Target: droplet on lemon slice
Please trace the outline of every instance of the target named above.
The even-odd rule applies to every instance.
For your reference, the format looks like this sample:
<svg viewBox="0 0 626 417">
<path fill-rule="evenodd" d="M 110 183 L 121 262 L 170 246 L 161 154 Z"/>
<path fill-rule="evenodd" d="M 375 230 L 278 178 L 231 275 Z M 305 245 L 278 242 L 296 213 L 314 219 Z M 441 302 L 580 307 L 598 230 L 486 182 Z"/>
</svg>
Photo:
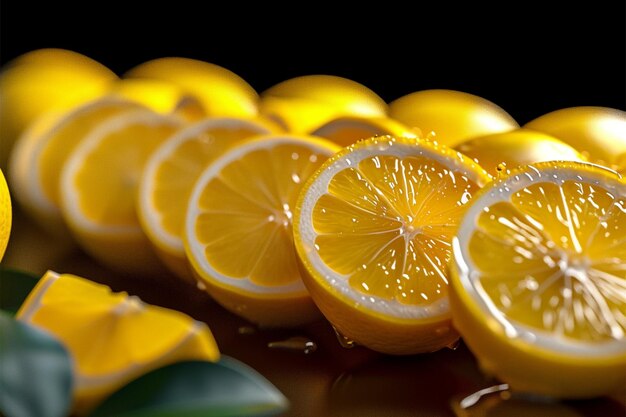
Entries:
<svg viewBox="0 0 626 417">
<path fill-rule="evenodd" d="M 146 304 L 136 297 L 123 293 L 113 293 L 108 287 L 76 276 L 48 271 L 41 279 L 17 313 L 17 318 L 51 333 L 64 344 L 73 359 L 74 364 L 73 411 L 79 415 L 85 415 L 109 395 L 133 379 L 154 369 L 182 360 L 197 360 L 218 361 L 219 352 L 212 334 L 207 326 L 180 312 Z"/>
<path fill-rule="evenodd" d="M 403 138 L 381 137 L 362 141 L 339 152 L 318 169 L 304 187 L 296 207 L 294 224 L 295 244 L 303 266 L 305 283 L 320 310 L 342 335 L 376 351 L 394 354 L 410 354 L 437 350 L 456 341 L 459 335 L 452 328 L 447 296 L 448 288 L 447 262 L 450 256 L 452 238 L 467 204 L 478 189 L 489 180 L 488 175 L 470 159 L 436 143 Z"/>
<path fill-rule="evenodd" d="M 247 138 L 258 135 L 268 134 L 274 131 L 274 126 L 256 119 L 232 118 L 211 118 L 189 126 L 179 132 L 159 146 L 150 157 L 143 172 L 139 188 L 138 213 L 143 229 L 168 267 L 180 277 L 186 280 L 195 282 L 185 254 L 183 239 L 184 220 L 191 189 L 203 170 L 213 161 L 229 149 L 237 145 Z"/>
<path fill-rule="evenodd" d="M 186 217 L 184 236 L 186 253 L 199 279 L 213 298 L 230 311 L 262 326 L 295 326 L 319 318 L 319 312 L 311 300 L 303 283 L 298 269 L 292 233 L 292 212 L 302 184 L 315 169 L 339 148 L 332 143 L 316 137 L 277 135 L 253 139 L 232 149 L 210 165 L 200 176 L 192 190 Z"/>
<path fill-rule="evenodd" d="M 108 97 L 91 101 L 79 106 L 47 113 L 38 119 L 33 124 L 17 141 L 10 157 L 9 166 L 9 182 L 16 199 L 29 215 L 38 221 L 40 225 L 58 237 L 67 233 L 67 229 L 63 221 L 60 210 L 60 173 L 72 151 L 95 127 L 103 121 L 116 115 L 141 108 L 138 103 L 115 97 Z"/>
<path fill-rule="evenodd" d="M 75 237 L 84 250 L 99 261 L 113 269 L 124 273 L 141 275 L 158 274 L 162 267 L 140 225 L 136 210 L 140 175 L 148 158 L 157 147 L 185 125 L 178 117 L 160 115 L 148 110 L 139 110 L 121 114 L 98 125 L 70 154 L 60 176 L 60 195 L 63 217 Z"/>
<path fill-rule="evenodd" d="M 342 146 L 348 146 L 360 140 L 369 138 L 375 136 L 383 136 L 387 135 L 401 137 L 416 138 L 422 134 L 418 129 L 411 129 L 392 119 L 380 117 L 365 118 L 363 117 L 345 116 L 331 120 L 313 131 L 310 135 L 323 137 L 332 141 Z"/>
<path fill-rule="evenodd" d="M 572 162 L 547 162 L 526 166 L 489 185 L 474 198 L 461 223 L 453 247 L 451 303 L 454 323 L 486 372 L 499 378 L 516 390 L 557 397 L 576 398 L 602 395 L 626 388 L 626 185 L 616 173 L 594 165 Z"/>
<path fill-rule="evenodd" d="M 12 211 L 11 200 L 9 192 L 2 170 L 0 170 L 0 261 L 2 260 L 7 246 L 10 234 L 12 222 Z"/>
</svg>

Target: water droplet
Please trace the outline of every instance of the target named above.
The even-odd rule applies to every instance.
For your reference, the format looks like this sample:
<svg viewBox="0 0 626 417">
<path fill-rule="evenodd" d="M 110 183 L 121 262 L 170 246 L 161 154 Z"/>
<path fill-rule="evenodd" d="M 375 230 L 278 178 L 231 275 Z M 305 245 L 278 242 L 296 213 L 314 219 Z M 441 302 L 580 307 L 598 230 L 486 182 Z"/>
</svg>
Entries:
<svg viewBox="0 0 626 417">
<path fill-rule="evenodd" d="M 274 349 L 289 350 L 294 350 L 303 352 L 305 354 L 309 354 L 315 352 L 317 349 L 317 344 L 308 338 L 299 336 L 295 336 L 281 341 L 268 342 L 268 348 Z"/>
<path fill-rule="evenodd" d="M 460 339 L 457 339 L 447 345 L 446 346 L 448 349 L 453 350 L 457 350 L 460 344 Z"/>
<path fill-rule="evenodd" d="M 339 343 L 343 348 L 350 349 L 355 347 L 355 342 L 349 338 L 345 336 L 338 330 L 333 326 L 333 329 Z"/>
<path fill-rule="evenodd" d="M 197 281 L 196 285 L 199 290 L 205 291 L 207 289 L 206 285 L 202 282 L 201 281 Z"/>
<path fill-rule="evenodd" d="M 238 334 L 243 335 L 249 335 L 254 334 L 258 331 L 257 330 L 255 327 L 251 326 L 240 326 L 238 329 Z"/>
</svg>

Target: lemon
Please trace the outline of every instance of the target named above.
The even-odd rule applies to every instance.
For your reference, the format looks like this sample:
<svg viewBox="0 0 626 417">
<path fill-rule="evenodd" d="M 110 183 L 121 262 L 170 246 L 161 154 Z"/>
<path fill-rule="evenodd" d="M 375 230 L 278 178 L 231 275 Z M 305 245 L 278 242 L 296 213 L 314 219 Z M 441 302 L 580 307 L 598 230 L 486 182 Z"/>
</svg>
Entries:
<svg viewBox="0 0 626 417">
<path fill-rule="evenodd" d="M 585 157 L 569 145 L 549 135 L 536 131 L 521 128 L 512 131 L 481 136 L 458 144 L 454 148 L 473 159 L 493 176 L 495 177 L 499 174 L 498 167 L 502 162 L 507 169 L 512 169 L 519 166 L 539 162 L 558 160 L 585 161 Z"/>
<path fill-rule="evenodd" d="M 403 138 L 379 137 L 359 142 L 339 152 L 320 167 L 305 184 L 297 203 L 294 218 L 294 232 L 296 248 L 302 263 L 304 281 L 314 301 L 326 317 L 341 334 L 357 343 L 381 352 L 393 354 L 410 354 L 437 350 L 456 341 L 459 335 L 453 330 L 448 305 L 448 274 L 446 266 L 450 256 L 452 238 L 465 207 L 479 187 L 489 180 L 488 174 L 471 160 L 446 147 L 434 143 Z"/>
<path fill-rule="evenodd" d="M 586 156 L 590 162 L 597 163 L 616 170 L 626 171 L 626 112 L 616 109 L 601 107 L 573 107 L 553 111 L 527 123 L 524 127 L 549 134 L 568 144 Z"/>
<path fill-rule="evenodd" d="M 337 117 L 351 115 L 365 117 L 385 117 L 387 113 L 387 105 L 378 95 L 368 88 L 361 84 L 345 78 L 328 75 L 309 75 L 289 79 L 273 86 L 262 93 L 260 104 L 260 113 L 276 121 L 290 131 L 300 133 L 308 133 L 325 123 Z"/>
<path fill-rule="evenodd" d="M 330 142 L 314 137 L 277 135 L 252 139 L 230 150 L 206 168 L 193 187 L 187 211 L 184 232 L 185 250 L 196 274 L 211 296 L 228 310 L 262 326 L 295 326 L 318 318 L 319 314 L 302 282 L 298 269 L 292 234 L 292 211 L 302 184 L 319 165 L 339 148 Z"/>
<path fill-rule="evenodd" d="M 186 92 L 195 96 L 202 104 L 206 113 L 211 116 L 256 116 L 258 96 L 255 90 L 243 79 L 229 70 L 217 65 L 193 59 L 173 57 L 166 57 L 145 62 L 128 71 L 123 77 L 128 78 L 143 78 L 167 81 L 178 86 Z"/>
<path fill-rule="evenodd" d="M 33 124 L 17 141 L 10 157 L 9 166 L 9 181 L 15 197 L 22 207 L 47 230 L 57 236 L 62 236 L 68 232 L 60 213 L 60 173 L 73 149 L 101 122 L 108 118 L 124 112 L 141 108 L 137 103 L 114 97 L 107 97 L 88 102 L 76 107 L 49 112 L 36 120 Z"/>
<path fill-rule="evenodd" d="M 109 94 L 119 96 L 141 104 L 158 113 L 167 114 L 173 113 L 178 115 L 189 121 L 194 121 L 199 120 L 206 116 L 202 104 L 194 96 L 184 91 L 177 85 L 164 81 L 149 79 L 124 79 L 112 85 Z"/>
<path fill-rule="evenodd" d="M 139 183 L 138 215 L 143 229 L 166 265 L 181 278 L 190 281 L 194 279 L 185 254 L 183 239 L 184 220 L 191 189 L 204 168 L 226 151 L 252 136 L 273 133 L 274 127 L 260 120 L 222 117 L 210 118 L 185 128 L 159 146 L 149 158 Z"/>
<path fill-rule="evenodd" d="M 486 372 L 509 384 L 514 390 L 556 397 L 574 398 L 593 397 L 623 390 L 626 383 L 626 184 L 616 173 L 594 165 L 572 162 L 546 162 L 527 166 L 490 185 L 475 196 L 462 221 L 453 244 L 451 304 L 454 324 Z"/>
<path fill-rule="evenodd" d="M 509 131 L 519 127 L 518 123 L 504 110 L 492 102 L 480 97 L 467 93 L 451 90 L 423 90 L 403 96 L 390 103 L 390 117 L 394 118 L 408 126 L 419 128 L 426 136 L 431 132 L 435 133 L 437 141 L 448 146 L 454 146 L 463 141 L 479 136 Z"/>
<path fill-rule="evenodd" d="M 160 115 L 148 110 L 139 110 L 120 114 L 101 123 L 71 152 L 60 175 L 60 198 L 63 217 L 74 236 L 86 252 L 107 266 L 122 273 L 143 275 L 156 274 L 161 270 L 161 265 L 141 227 L 136 212 L 136 204 L 140 176 L 147 159 L 156 148 L 185 124 L 177 117 Z"/>
<path fill-rule="evenodd" d="M 365 118 L 350 116 L 345 116 L 333 119 L 311 132 L 311 135 L 323 137 L 332 141 L 342 146 L 348 146 L 362 139 L 366 139 L 375 136 L 383 136 L 388 135 L 412 138 L 416 138 L 422 133 L 418 130 L 411 129 L 392 119 L 380 117 Z"/>
<path fill-rule="evenodd" d="M 3 68 L 0 74 L 0 137 L 0 166 L 4 168 L 13 143 L 22 132 L 39 116 L 57 106 L 84 101 L 101 95 L 117 77 L 113 72 L 97 62 L 79 53 L 61 49 L 42 49 L 29 52 L 16 58 Z"/>
<path fill-rule="evenodd" d="M 2 260 L 7 246 L 10 234 L 12 222 L 12 211 L 11 200 L 9 192 L 2 170 L 0 170 L 0 261 Z"/>
<path fill-rule="evenodd" d="M 48 271 L 29 295 L 17 314 L 18 319 L 49 332 L 62 342 L 69 352 L 74 362 L 73 412 L 79 415 L 85 415 L 109 395 L 133 379 L 154 369 L 182 360 L 197 360 L 218 361 L 219 352 L 212 334 L 207 326 L 180 312 L 146 304 L 136 297 L 123 293 L 112 293 L 109 287 L 76 276 Z"/>
</svg>

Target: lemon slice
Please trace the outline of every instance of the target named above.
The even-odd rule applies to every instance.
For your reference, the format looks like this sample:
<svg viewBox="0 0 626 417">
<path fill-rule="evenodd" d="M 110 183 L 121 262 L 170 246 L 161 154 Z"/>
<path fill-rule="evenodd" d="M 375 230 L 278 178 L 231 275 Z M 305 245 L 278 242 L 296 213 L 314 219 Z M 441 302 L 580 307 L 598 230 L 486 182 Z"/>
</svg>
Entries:
<svg viewBox="0 0 626 417">
<path fill-rule="evenodd" d="M 296 207 L 294 225 L 296 247 L 305 270 L 305 283 L 318 307 L 340 333 L 358 343 L 377 351 L 394 354 L 409 354 L 437 350 L 454 342 L 459 336 L 451 327 L 447 296 L 448 276 L 446 267 L 451 251 L 451 241 L 466 205 L 481 185 L 488 181 L 488 175 L 469 159 L 435 143 L 401 138 L 381 137 L 359 142 L 341 151 L 319 168 L 304 187 Z"/>
<path fill-rule="evenodd" d="M 258 96 L 255 90 L 243 79 L 229 70 L 214 64 L 188 58 L 166 57 L 145 62 L 128 71 L 124 76 L 128 78 L 137 78 L 163 80 L 179 86 L 185 92 L 194 95 L 202 104 L 206 113 L 211 116 L 226 116 L 249 117 L 256 115 Z"/>
<path fill-rule="evenodd" d="M 367 118 L 348 116 L 334 119 L 314 130 L 311 135 L 323 137 L 332 141 L 342 146 L 348 146 L 362 139 L 366 139 L 375 136 L 383 136 L 387 135 L 400 137 L 417 138 L 421 133 L 419 129 L 415 130 L 411 129 L 392 119 L 379 117 Z"/>
<path fill-rule="evenodd" d="M 62 342 L 72 356 L 74 364 L 73 410 L 76 414 L 85 415 L 109 395 L 133 379 L 154 369 L 182 360 L 197 360 L 218 361 L 219 352 L 212 334 L 207 326 L 180 312 L 146 304 L 136 297 L 123 293 L 112 293 L 109 287 L 75 276 L 48 271 L 29 295 L 17 314 L 17 319 L 43 329 L 51 333 Z"/>
<path fill-rule="evenodd" d="M 4 255 L 10 235 L 12 220 L 12 211 L 11 200 L 9 192 L 2 170 L 0 170 L 0 262 Z"/>
<path fill-rule="evenodd" d="M 327 75 L 309 75 L 289 79 L 273 86 L 262 93 L 259 108 L 261 114 L 277 122 L 287 130 L 299 133 L 306 133 L 337 117 L 352 115 L 364 117 L 384 117 L 387 113 L 387 105 L 376 93 L 359 83 L 342 77 Z"/>
<path fill-rule="evenodd" d="M 484 370 L 510 384 L 513 389 L 558 397 L 589 397 L 606 394 L 626 387 L 626 184 L 616 173 L 594 165 L 571 162 L 548 162 L 530 165 L 487 187 L 475 197 L 462 222 L 453 246 L 451 303 L 455 325 L 479 360 Z"/>
<path fill-rule="evenodd" d="M 159 273 L 161 266 L 140 226 L 136 211 L 136 203 L 140 176 L 147 159 L 158 146 L 183 126 L 183 122 L 177 117 L 159 115 L 148 110 L 138 110 L 119 115 L 103 122 L 86 137 L 70 155 L 61 174 L 61 201 L 63 217 L 79 243 L 90 255 L 112 268 L 124 273 L 145 275 Z"/>
<path fill-rule="evenodd" d="M 437 141 L 449 146 L 454 146 L 463 141 L 479 136 L 504 132 L 519 128 L 518 124 L 505 110 L 488 100 L 471 94 L 452 90 L 434 90 L 420 91 L 403 96 L 390 103 L 390 116 L 410 127 L 418 127 L 425 136 L 434 131 Z"/>
<path fill-rule="evenodd" d="M 100 123 L 108 118 L 127 111 L 141 108 L 139 104 L 120 98 L 108 97 L 86 103 L 70 110 L 61 110 L 48 113 L 38 119 L 17 141 L 10 157 L 9 166 L 9 181 L 15 197 L 22 207 L 46 229 L 60 237 L 67 232 L 60 211 L 60 195 L 59 184 L 61 171 L 73 149 Z"/>
<path fill-rule="evenodd" d="M 585 161 L 585 157 L 575 149 L 567 144 L 549 135 L 533 130 L 520 128 L 509 132 L 499 133 L 478 137 L 458 144 L 454 148 L 473 159 L 493 176 L 497 178 L 504 165 L 505 169 L 513 169 L 519 166 L 533 163 L 559 160 L 576 161 Z"/>
<path fill-rule="evenodd" d="M 340 148 L 330 142 L 318 138 L 302 136 L 268 136 L 252 140 L 232 149 L 209 166 L 201 175 L 192 190 L 185 222 L 185 250 L 198 277 L 215 300 L 234 313 L 262 326 L 292 326 L 304 323 L 319 317 L 319 313 L 307 293 L 298 270 L 292 234 L 292 209 L 303 182 L 322 162 Z"/>
<path fill-rule="evenodd" d="M 226 151 L 248 137 L 270 133 L 274 130 L 273 126 L 255 119 L 229 118 L 224 117 L 208 119 L 185 128 L 162 144 L 152 155 L 147 162 L 140 182 L 138 210 L 142 226 L 161 258 L 171 270 L 183 279 L 194 280 L 184 251 L 183 237 L 184 222 L 188 199 L 195 182 L 206 166 Z"/>
</svg>

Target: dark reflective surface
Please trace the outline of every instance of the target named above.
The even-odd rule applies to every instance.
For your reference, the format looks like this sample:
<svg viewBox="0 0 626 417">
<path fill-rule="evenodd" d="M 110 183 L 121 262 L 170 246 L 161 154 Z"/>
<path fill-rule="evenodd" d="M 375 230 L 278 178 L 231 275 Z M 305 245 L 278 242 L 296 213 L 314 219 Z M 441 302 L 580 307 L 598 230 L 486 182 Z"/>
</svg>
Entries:
<svg viewBox="0 0 626 417">
<path fill-rule="evenodd" d="M 403 357 L 384 356 L 358 346 L 348 349 L 341 347 L 331 326 L 324 320 L 298 329 L 284 330 L 256 329 L 243 320 L 227 312 L 194 286 L 179 281 L 164 271 L 163 275 L 147 278 L 125 277 L 101 267 L 71 245 L 47 236 L 19 213 L 15 213 L 14 225 L 4 265 L 26 270 L 39 274 L 51 269 L 61 273 L 73 273 L 108 285 L 115 291 L 125 291 L 138 296 L 146 302 L 180 310 L 209 324 L 222 353 L 236 358 L 253 367 L 278 387 L 291 400 L 291 409 L 285 416 L 367 417 L 371 416 L 488 417 L 544 416 L 559 417 L 626 417 L 626 391 L 622 397 L 554 403 L 535 401 L 497 393 L 486 396 L 474 406 L 464 409 L 459 408 L 460 400 L 475 392 L 498 383 L 481 375 L 472 355 L 462 343 L 456 350 L 446 349 L 436 353 Z M 303 349 L 277 349 L 267 347 L 271 343 L 293 339 L 303 342 L 307 340 L 315 343 L 317 349 L 306 354 Z"/>
</svg>

